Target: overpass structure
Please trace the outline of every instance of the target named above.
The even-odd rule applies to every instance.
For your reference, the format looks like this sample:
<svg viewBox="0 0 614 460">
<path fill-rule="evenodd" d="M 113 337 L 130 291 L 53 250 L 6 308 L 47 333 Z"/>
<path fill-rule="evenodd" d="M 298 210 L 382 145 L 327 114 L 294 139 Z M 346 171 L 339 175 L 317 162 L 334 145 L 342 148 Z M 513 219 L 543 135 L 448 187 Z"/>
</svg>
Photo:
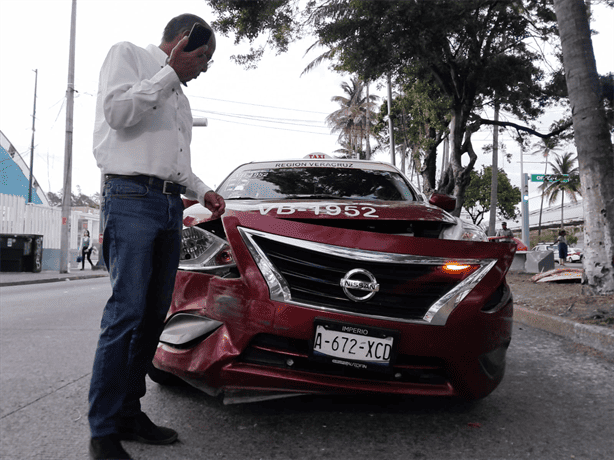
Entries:
<svg viewBox="0 0 614 460">
<path fill-rule="evenodd" d="M 564 226 L 581 225 L 584 223 L 584 209 L 582 199 L 575 203 L 569 202 L 564 204 L 563 215 L 563 220 Z M 541 228 L 556 228 L 560 227 L 561 219 L 561 205 L 544 207 L 541 214 Z M 535 205 L 529 213 L 529 226 L 530 230 L 538 229 L 540 220 L 540 210 L 538 205 L 535 210 Z M 509 228 L 515 231 L 520 231 L 522 227 L 522 222 L 520 217 L 514 221 L 507 221 Z M 497 222 L 497 228 L 500 228 L 500 222 Z"/>
</svg>

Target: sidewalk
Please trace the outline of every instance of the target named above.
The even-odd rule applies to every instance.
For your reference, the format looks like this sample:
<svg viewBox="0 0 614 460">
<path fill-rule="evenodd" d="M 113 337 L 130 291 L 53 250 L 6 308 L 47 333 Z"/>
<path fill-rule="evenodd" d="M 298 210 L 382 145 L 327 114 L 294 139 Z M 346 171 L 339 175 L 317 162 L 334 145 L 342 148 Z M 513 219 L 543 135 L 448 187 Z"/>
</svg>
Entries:
<svg viewBox="0 0 614 460">
<path fill-rule="evenodd" d="M 82 270 L 72 268 L 69 273 L 61 273 L 55 270 L 44 270 L 39 273 L 25 272 L 0 272 L 0 287 L 25 285 L 43 283 L 78 280 L 104 277 L 108 277 L 108 272 L 104 269 L 89 269 Z"/>
<path fill-rule="evenodd" d="M 587 325 L 574 321 L 515 306 L 514 311 L 514 321 L 549 332 L 568 339 L 574 342 L 597 350 L 608 359 L 614 360 L 614 329 L 598 326 Z M 108 277 L 108 272 L 103 269 L 86 269 L 82 271 L 78 269 L 72 269 L 70 273 L 62 274 L 57 271 L 46 270 L 39 273 L 19 272 L 14 273 L 6 272 L 0 273 L 0 287 L 26 285 L 31 284 Z"/>
</svg>

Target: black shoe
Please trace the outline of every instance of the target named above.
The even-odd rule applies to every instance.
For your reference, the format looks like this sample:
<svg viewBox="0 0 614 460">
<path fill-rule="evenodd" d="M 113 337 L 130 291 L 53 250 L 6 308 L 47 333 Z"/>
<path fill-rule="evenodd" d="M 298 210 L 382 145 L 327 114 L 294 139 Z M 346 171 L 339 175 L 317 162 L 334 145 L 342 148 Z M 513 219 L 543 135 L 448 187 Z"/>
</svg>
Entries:
<svg viewBox="0 0 614 460">
<path fill-rule="evenodd" d="M 118 425 L 119 437 L 122 440 L 131 440 L 149 444 L 170 444 L 177 440 L 178 436 L 177 432 L 169 428 L 157 426 L 151 421 L 145 413 L 142 412 L 134 418 L 122 419 Z"/>
<path fill-rule="evenodd" d="M 91 438 L 89 449 L 91 458 L 97 460 L 131 460 L 130 456 L 123 448 L 117 435 L 112 435 L 96 438 Z"/>
</svg>

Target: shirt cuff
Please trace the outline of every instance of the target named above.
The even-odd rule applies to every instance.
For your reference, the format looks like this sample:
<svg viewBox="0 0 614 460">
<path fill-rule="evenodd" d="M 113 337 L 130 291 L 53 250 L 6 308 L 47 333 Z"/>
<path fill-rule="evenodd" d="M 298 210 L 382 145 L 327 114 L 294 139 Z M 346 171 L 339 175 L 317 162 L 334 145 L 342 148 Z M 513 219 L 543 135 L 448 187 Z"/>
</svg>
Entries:
<svg viewBox="0 0 614 460">
<path fill-rule="evenodd" d="M 188 187 L 184 196 L 189 199 L 193 200 L 197 200 L 201 205 L 205 206 L 204 196 L 208 191 L 214 191 L 203 183 L 201 187 L 199 183 L 197 190 L 193 190 Z"/>
<path fill-rule="evenodd" d="M 158 73 L 156 76 L 158 78 L 161 85 L 166 88 L 167 87 L 175 85 L 180 82 L 179 78 L 173 68 L 169 65 L 165 65 Z"/>
</svg>

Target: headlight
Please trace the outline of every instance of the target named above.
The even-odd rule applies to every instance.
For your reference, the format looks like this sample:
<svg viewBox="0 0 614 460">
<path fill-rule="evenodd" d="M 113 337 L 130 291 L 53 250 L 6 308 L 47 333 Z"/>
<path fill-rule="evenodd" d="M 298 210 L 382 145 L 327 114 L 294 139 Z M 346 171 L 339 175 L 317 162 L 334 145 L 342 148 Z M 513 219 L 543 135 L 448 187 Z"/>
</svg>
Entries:
<svg viewBox="0 0 614 460">
<path fill-rule="evenodd" d="M 441 239 L 483 242 L 489 241 L 486 233 L 481 228 L 474 224 L 463 221 L 456 217 L 457 224 L 447 228 L 441 233 Z"/>
<path fill-rule="evenodd" d="M 209 232 L 197 227 L 183 228 L 179 269 L 183 270 L 212 272 L 214 274 L 221 274 L 217 272 L 224 272 L 236 266 L 230 247 L 226 241 Z"/>
</svg>

